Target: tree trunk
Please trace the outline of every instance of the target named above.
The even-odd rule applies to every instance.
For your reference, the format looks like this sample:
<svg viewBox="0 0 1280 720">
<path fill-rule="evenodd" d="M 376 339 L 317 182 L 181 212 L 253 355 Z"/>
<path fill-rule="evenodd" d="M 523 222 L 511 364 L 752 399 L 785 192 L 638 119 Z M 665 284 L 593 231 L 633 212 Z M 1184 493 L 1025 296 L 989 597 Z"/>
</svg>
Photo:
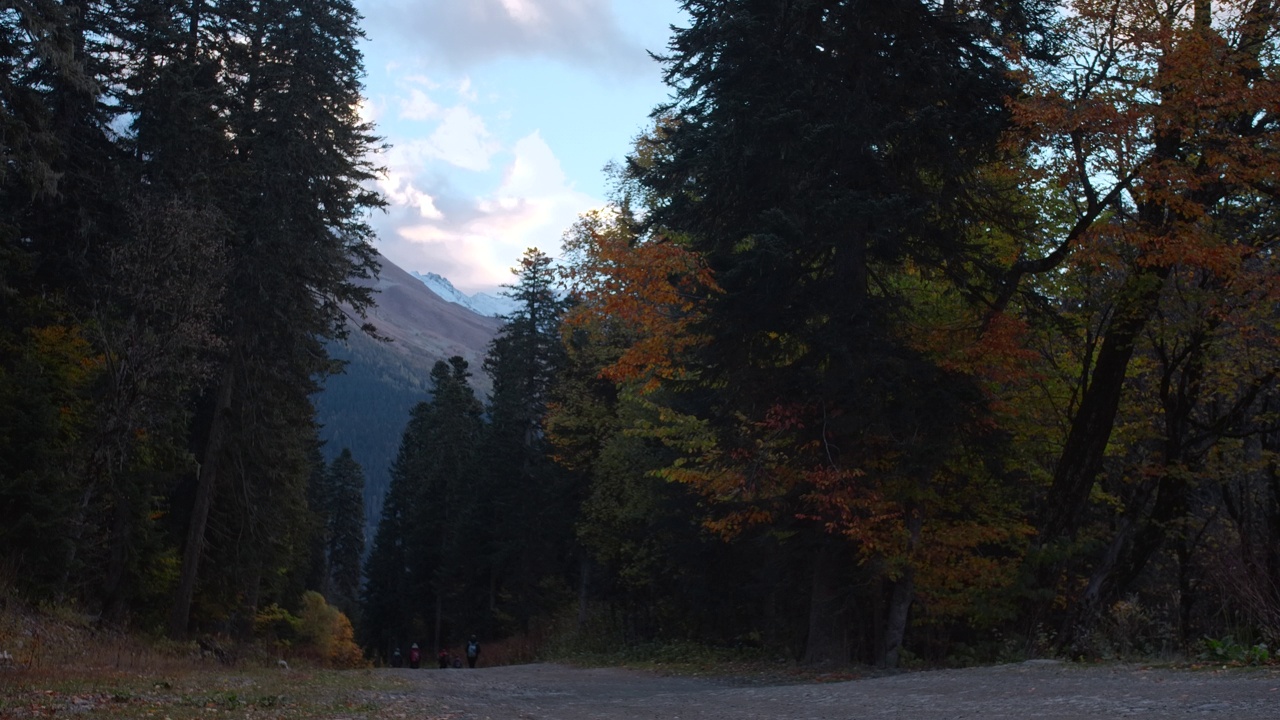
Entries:
<svg viewBox="0 0 1280 720">
<path fill-rule="evenodd" d="M 1167 270 L 1158 268 L 1136 272 L 1127 282 L 1121 293 L 1122 300 L 1105 334 L 1092 375 L 1073 420 L 1054 474 L 1040 535 L 1042 544 L 1074 537 L 1095 481 L 1101 471 L 1105 450 L 1112 433 L 1130 360 L 1140 335 L 1156 307 Z"/>
<path fill-rule="evenodd" d="M 199 469 L 196 496 L 189 522 L 182 564 L 180 581 L 169 620 L 169 635 L 176 640 L 185 638 L 189 622 L 190 608 L 198 576 L 199 564 L 204 547 L 204 538 L 226 432 L 227 418 L 234 392 L 235 372 L 233 361 L 228 360 L 220 384 L 209 433 Z"/>
<path fill-rule="evenodd" d="M 577 632 L 580 634 L 585 631 L 588 618 L 588 593 L 590 570 L 590 557 L 584 552 L 580 559 L 580 569 L 577 626 Z"/>
<path fill-rule="evenodd" d="M 901 576 L 894 582 L 889 604 L 884 635 L 884 652 L 879 664 L 884 667 L 894 668 L 898 666 L 909 618 L 909 610 L 914 598 L 914 552 L 919 543 L 922 526 L 922 518 L 920 512 L 909 512 L 906 521 L 910 539 L 907 551 L 907 560 Z"/>
<path fill-rule="evenodd" d="M 846 615 L 843 605 L 845 587 L 841 580 L 841 560 L 843 555 L 838 544 L 830 540 L 825 540 L 816 553 L 814 559 L 808 636 L 803 663 L 813 665 L 846 664 L 849 660 L 849 646 Z"/>
<path fill-rule="evenodd" d="M 104 589 L 105 606 L 104 615 L 110 623 L 120 623 L 125 620 L 127 611 L 127 600 L 124 587 L 124 582 L 131 538 L 132 518 L 133 507 L 131 493 L 122 488 L 118 488 L 113 515 L 108 564 Z"/>
</svg>

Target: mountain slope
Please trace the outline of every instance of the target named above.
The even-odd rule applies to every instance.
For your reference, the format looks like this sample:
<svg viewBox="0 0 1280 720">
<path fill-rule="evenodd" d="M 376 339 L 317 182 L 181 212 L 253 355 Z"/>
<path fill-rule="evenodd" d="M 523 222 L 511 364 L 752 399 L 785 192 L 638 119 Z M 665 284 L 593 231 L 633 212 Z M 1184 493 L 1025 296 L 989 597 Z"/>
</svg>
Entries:
<svg viewBox="0 0 1280 720">
<path fill-rule="evenodd" d="M 348 446 L 366 475 L 365 506 L 369 542 L 381 513 L 382 501 L 390 481 L 390 472 L 411 407 L 430 396 L 429 372 L 435 362 L 458 354 L 466 359 L 474 372 L 473 383 L 480 397 L 487 395 L 490 380 L 480 369 L 489 344 L 503 321 L 479 314 L 443 298 L 408 273 L 380 255 L 381 271 L 377 281 L 369 284 L 377 290 L 368 319 L 389 342 L 375 340 L 362 333 L 354 321 L 347 341 L 330 345 L 330 354 L 348 363 L 343 374 L 328 378 L 322 391 L 314 397 L 326 459 L 331 460 Z"/>
</svg>

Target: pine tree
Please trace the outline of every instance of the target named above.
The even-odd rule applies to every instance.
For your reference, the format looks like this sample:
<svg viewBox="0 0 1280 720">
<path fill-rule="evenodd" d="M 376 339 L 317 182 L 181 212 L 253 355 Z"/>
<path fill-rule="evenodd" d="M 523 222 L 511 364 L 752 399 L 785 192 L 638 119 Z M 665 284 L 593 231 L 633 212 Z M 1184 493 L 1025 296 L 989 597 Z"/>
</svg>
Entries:
<svg viewBox="0 0 1280 720">
<path fill-rule="evenodd" d="M 654 151 L 635 155 L 628 169 L 641 197 L 649 198 L 648 231 L 685 245 L 708 263 L 721 292 L 708 292 L 705 320 L 695 329 L 709 339 L 689 363 L 702 389 L 696 413 L 713 432 L 715 451 L 679 474 L 715 483 L 736 476 L 762 499 L 751 511 L 794 525 L 796 495 L 818 499 L 846 484 L 888 504 L 910 549 L 920 540 L 920 499 L 930 478 L 955 452 L 972 419 L 982 415 L 980 395 L 972 385 L 936 366 L 901 329 L 899 310 L 908 300 L 894 276 L 923 272 L 965 286 L 986 260 L 970 243 L 974 200 L 982 191 L 980 168 L 999 157 L 997 141 L 1008 120 L 1004 100 L 1015 89 L 997 43 L 1028 28 L 1043 2 L 966 5 L 913 1 L 850 3 L 827 0 L 686 0 L 691 25 L 677 31 L 664 62 L 675 100 L 654 110 L 659 126 Z M 846 540 L 823 525 L 799 526 L 813 551 L 812 608 L 807 660 L 847 662 L 847 612 L 837 599 L 845 596 L 839 559 L 851 554 Z M 879 661 L 895 663 L 913 593 L 913 568 L 910 561 L 885 581 L 889 598 Z M 882 479 L 875 485 L 853 479 L 865 474 Z"/>
<path fill-rule="evenodd" d="M 364 595 L 364 642 L 386 653 L 398 642 L 430 640 L 437 647 L 464 632 L 474 631 L 488 610 L 478 600 L 485 581 L 478 553 L 484 527 L 477 513 L 481 489 L 477 481 L 483 409 L 468 382 L 470 375 L 466 361 L 458 356 L 436 363 L 432 369 L 433 398 L 414 407 L 392 470 L 392 479 L 366 571 L 368 579 Z"/>
<path fill-rule="evenodd" d="M 525 252 L 516 271 L 518 280 L 505 294 L 518 304 L 490 348 L 483 367 L 494 382 L 489 409 L 490 421 L 485 440 L 487 553 L 490 572 L 489 605 L 497 609 L 499 593 L 513 598 L 513 606 L 500 609 L 515 618 L 517 630 L 527 630 L 529 620 L 556 600 L 539 596 L 545 578 L 564 576 L 562 564 L 569 559 L 577 501 L 558 469 L 551 462 L 543 425 L 552 386 L 564 363 L 559 328 L 566 302 L 556 296 L 554 271 L 550 257 L 534 249 Z"/>
<path fill-rule="evenodd" d="M 361 564 L 365 547 L 363 494 L 365 481 L 361 466 L 353 459 L 350 449 L 344 449 L 331 465 L 328 472 L 327 555 L 330 579 L 330 595 L 326 596 L 333 605 L 354 621 L 358 619 L 357 607 L 361 575 Z"/>
<path fill-rule="evenodd" d="M 432 635 L 435 648 L 473 627 L 486 614 L 477 591 L 484 579 L 477 558 L 479 540 L 488 521 L 478 515 L 480 463 L 480 444 L 483 432 L 482 407 L 469 384 L 470 372 L 464 358 L 454 356 L 447 363 L 439 360 L 432 369 L 431 378 L 434 386 L 431 417 L 422 445 L 431 462 L 423 479 L 423 493 L 415 527 L 410 530 L 420 554 L 414 567 L 423 592 L 421 596 L 433 604 Z"/>
<path fill-rule="evenodd" d="M 372 549 L 365 565 L 366 582 L 362 594 L 361 631 L 362 643 L 384 658 L 411 638 L 426 638 L 426 633 L 421 614 L 421 600 L 417 594 L 410 566 L 410 556 L 417 556 L 417 547 L 411 545 L 411 532 L 422 495 L 422 482 L 429 460 L 420 441 L 426 434 L 431 410 L 430 403 L 418 404 L 412 409 L 391 472 L 391 481 L 385 498 Z"/>
<path fill-rule="evenodd" d="M 345 333 L 344 302 L 362 312 L 371 292 L 353 281 L 377 270 L 364 213 L 382 201 L 363 184 L 373 176 L 366 157 L 376 141 L 358 115 L 361 86 L 358 17 L 348 1 L 316 0 L 287 6 L 272 3 L 234 5 L 220 79 L 234 84 L 236 101 L 225 115 L 234 147 L 220 182 L 233 191 L 226 211 L 233 229 L 229 249 L 232 281 L 223 315 L 223 331 L 229 349 L 215 388 L 203 407 L 208 429 L 203 442 L 201 470 L 170 632 L 179 636 L 186 631 L 189 604 L 198 579 L 206 525 L 219 471 L 241 469 L 226 486 L 239 488 L 227 498 L 266 496 L 290 499 L 290 506 L 303 504 L 307 469 L 305 443 L 310 442 L 311 409 L 308 396 L 316 389 L 315 378 L 332 371 L 322 342 Z M 283 542 L 294 528 L 253 515 L 248 504 L 231 518 L 253 526 L 252 541 L 265 547 Z M 246 556 L 239 547 L 225 547 L 227 561 Z M 251 583 L 271 568 L 245 571 Z M 255 599 L 257 587 L 240 590 Z"/>
</svg>

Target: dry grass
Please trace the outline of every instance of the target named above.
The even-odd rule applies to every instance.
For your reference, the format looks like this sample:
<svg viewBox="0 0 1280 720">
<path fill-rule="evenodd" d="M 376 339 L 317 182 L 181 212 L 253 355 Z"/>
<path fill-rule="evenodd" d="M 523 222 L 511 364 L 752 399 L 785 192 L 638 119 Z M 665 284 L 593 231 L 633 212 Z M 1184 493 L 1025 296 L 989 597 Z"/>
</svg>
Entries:
<svg viewBox="0 0 1280 720">
<path fill-rule="evenodd" d="M 128 634 L 97 629 L 88 618 L 66 610 L 45 611 L 17 610 L 0 605 L 0 716 L 3 720 L 54 717 L 112 718 L 124 720 L 187 720 L 229 717 L 268 720 L 292 718 L 428 718 L 432 709 L 416 704 L 404 681 L 392 675 L 365 670 L 339 671 L 306 666 L 280 667 L 273 655 L 259 649 L 242 649 L 230 665 L 200 652 L 197 644 L 154 641 Z"/>
</svg>

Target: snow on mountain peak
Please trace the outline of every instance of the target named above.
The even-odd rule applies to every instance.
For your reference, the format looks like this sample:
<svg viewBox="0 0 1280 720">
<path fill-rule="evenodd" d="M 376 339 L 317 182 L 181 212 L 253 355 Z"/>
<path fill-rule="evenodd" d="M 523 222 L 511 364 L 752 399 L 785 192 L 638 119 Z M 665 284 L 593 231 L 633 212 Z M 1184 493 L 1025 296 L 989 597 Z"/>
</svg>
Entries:
<svg viewBox="0 0 1280 720">
<path fill-rule="evenodd" d="M 481 293 L 469 296 L 456 289 L 448 279 L 434 272 L 422 273 L 410 272 L 411 275 L 419 280 L 444 300 L 464 307 L 480 315 L 495 317 L 508 315 L 515 309 L 516 303 L 510 298 Z"/>
</svg>

